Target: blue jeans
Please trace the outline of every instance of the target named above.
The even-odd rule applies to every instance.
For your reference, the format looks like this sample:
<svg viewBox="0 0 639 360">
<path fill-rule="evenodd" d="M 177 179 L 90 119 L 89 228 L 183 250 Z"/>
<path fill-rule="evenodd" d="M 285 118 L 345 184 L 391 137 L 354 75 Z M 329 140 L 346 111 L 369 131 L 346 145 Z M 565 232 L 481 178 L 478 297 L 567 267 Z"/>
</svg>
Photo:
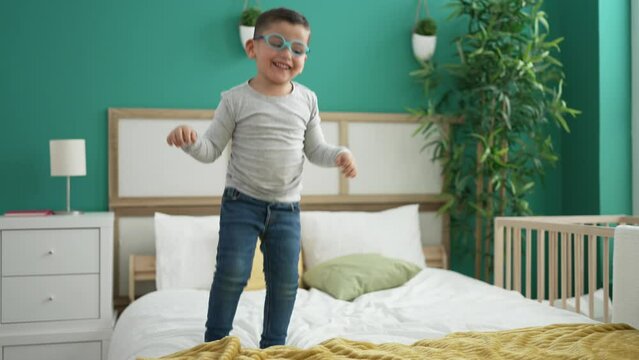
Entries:
<svg viewBox="0 0 639 360">
<path fill-rule="evenodd" d="M 250 276 L 257 238 L 261 239 L 260 249 L 264 256 L 264 270 L 266 282 L 266 293 L 263 328 L 260 344 L 261 348 L 284 344 L 298 288 L 298 265 L 300 250 L 300 208 L 298 202 L 288 203 L 270 203 L 246 195 L 233 188 L 226 188 L 222 200 L 219 239 L 216 269 L 210 293 L 205 336 L 206 342 L 223 338 L 230 333 L 240 296 Z"/>
</svg>

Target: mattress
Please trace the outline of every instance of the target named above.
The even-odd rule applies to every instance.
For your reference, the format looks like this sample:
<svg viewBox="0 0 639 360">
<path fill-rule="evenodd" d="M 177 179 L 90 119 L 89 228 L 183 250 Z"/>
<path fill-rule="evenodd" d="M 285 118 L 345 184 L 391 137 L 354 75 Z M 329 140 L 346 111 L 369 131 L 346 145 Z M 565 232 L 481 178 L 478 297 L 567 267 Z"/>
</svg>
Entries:
<svg viewBox="0 0 639 360">
<path fill-rule="evenodd" d="M 451 271 L 426 268 L 401 287 L 366 294 L 350 302 L 338 300 L 316 289 L 307 290 L 299 289 L 286 344 L 306 348 L 335 337 L 378 343 L 387 342 L 411 344 L 420 339 L 436 339 L 453 332 L 502 330 L 562 323 L 597 323 L 585 316 L 527 299 L 517 292 L 502 289 Z M 208 303 L 208 290 L 159 290 L 145 295 L 126 308 L 116 323 L 109 351 L 109 360 L 127 360 L 140 356 L 159 357 L 202 343 Z M 231 334 L 237 336 L 244 347 L 259 347 L 265 291 L 244 292 L 241 297 Z"/>
</svg>

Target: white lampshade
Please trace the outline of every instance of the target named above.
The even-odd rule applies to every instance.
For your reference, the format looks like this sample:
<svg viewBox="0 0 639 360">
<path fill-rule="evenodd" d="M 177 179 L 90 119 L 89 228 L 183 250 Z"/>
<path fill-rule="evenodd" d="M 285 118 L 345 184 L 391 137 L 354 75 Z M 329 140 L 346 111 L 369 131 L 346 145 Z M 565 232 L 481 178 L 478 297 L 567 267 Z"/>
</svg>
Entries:
<svg viewBox="0 0 639 360">
<path fill-rule="evenodd" d="M 86 164 L 85 143 L 85 139 L 66 139 L 64 140 L 50 140 L 50 156 L 51 176 L 86 176 Z"/>
</svg>

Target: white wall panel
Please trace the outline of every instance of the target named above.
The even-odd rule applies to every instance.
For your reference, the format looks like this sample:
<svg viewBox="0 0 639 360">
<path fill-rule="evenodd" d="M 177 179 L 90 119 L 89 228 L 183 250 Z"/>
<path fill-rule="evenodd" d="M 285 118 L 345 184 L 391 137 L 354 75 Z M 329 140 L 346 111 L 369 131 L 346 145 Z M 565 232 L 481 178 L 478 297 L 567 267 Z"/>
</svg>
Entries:
<svg viewBox="0 0 639 360">
<path fill-rule="evenodd" d="M 355 156 L 358 167 L 358 176 L 350 182 L 350 194 L 409 194 L 440 193 L 442 184 L 440 166 L 431 161 L 431 151 L 420 151 L 425 142 L 421 136 L 412 136 L 417 124 L 363 123 L 355 123 L 349 125 L 349 145 Z"/>
<path fill-rule="evenodd" d="M 419 215 L 421 235 L 422 245 L 439 245 L 443 243 L 442 234 L 443 224 L 441 216 L 434 212 L 420 212 Z"/>
<path fill-rule="evenodd" d="M 220 158 L 212 164 L 204 164 L 194 159 L 180 149 L 168 146 L 166 139 L 169 132 L 178 125 L 185 124 L 193 127 L 199 134 L 203 134 L 212 120 L 169 120 L 121 119 L 119 123 L 118 163 L 119 167 L 119 197 L 126 197 L 212 196 L 221 195 L 224 188 L 228 156 L 228 146 Z"/>
<path fill-rule="evenodd" d="M 303 172 L 302 184 L 303 186 L 302 195 L 337 195 L 339 192 L 339 176 L 337 168 L 326 168 L 315 165 L 306 159 Z M 337 122 L 322 122 L 321 126 L 327 143 L 334 145 L 338 145 L 339 141 L 339 127 Z"/>
<path fill-rule="evenodd" d="M 119 233 L 118 278 L 114 280 L 118 282 L 119 296 L 125 296 L 128 294 L 128 281 L 129 255 L 155 255 L 154 222 L 153 217 L 121 217 L 119 220 Z M 136 287 L 140 287 L 143 293 L 145 288 L 153 288 L 155 284 L 140 284 Z"/>
</svg>

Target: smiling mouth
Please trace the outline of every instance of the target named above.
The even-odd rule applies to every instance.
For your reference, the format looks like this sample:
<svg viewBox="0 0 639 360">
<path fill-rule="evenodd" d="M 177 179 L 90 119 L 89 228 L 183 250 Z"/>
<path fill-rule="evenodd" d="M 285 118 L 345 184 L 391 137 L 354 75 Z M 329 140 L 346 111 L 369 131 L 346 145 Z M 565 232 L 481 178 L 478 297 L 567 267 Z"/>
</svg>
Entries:
<svg viewBox="0 0 639 360">
<path fill-rule="evenodd" d="M 276 67 L 283 70 L 289 70 L 292 68 L 288 64 L 274 61 L 274 62 L 271 63 Z"/>
</svg>

